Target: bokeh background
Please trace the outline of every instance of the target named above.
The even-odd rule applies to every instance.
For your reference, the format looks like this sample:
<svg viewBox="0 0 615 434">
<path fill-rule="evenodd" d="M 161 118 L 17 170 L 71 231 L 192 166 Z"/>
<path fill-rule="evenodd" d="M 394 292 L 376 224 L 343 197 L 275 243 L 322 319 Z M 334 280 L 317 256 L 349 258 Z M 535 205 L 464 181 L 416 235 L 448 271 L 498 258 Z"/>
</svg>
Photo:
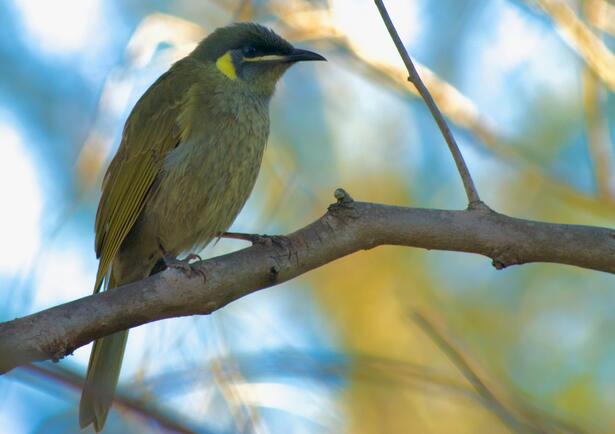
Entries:
<svg viewBox="0 0 615 434">
<path fill-rule="evenodd" d="M 345 258 L 290 282 L 246 297 L 209 316 L 166 320 L 131 331 L 115 407 L 106 425 L 108 433 L 394 433 L 615 432 L 615 277 L 606 274 L 557 265 L 536 264 L 495 271 L 485 257 L 395 247 L 382 247 Z M 456 209 L 465 207 L 465 197 L 452 160 L 431 116 L 406 81 L 401 62 L 371 0 L 153 0 L 3 0 L 0 7 L 0 320 L 7 320 L 90 294 L 97 265 L 93 249 L 93 223 L 103 171 L 117 146 L 124 121 L 137 98 L 175 60 L 189 52 L 200 38 L 215 28 L 237 20 L 254 20 L 270 26 L 297 44 L 323 53 L 330 62 L 295 66 L 280 83 L 272 105 L 272 133 L 256 189 L 233 227 L 236 231 L 277 234 L 300 228 L 324 213 L 335 188 L 343 187 L 360 200 L 408 206 Z M 510 215 L 554 222 L 615 226 L 615 179 L 613 175 L 613 142 L 615 138 L 615 3 L 611 0 L 388 0 L 389 10 L 423 77 L 452 126 L 483 198 L 495 209 Z M 58 364 L 42 363 L 14 370 L 0 378 L 0 433 L 76 433 L 79 392 L 91 346 L 86 346 Z M 224 240 L 202 253 L 211 256 L 245 247 L 243 242 Z"/>
</svg>

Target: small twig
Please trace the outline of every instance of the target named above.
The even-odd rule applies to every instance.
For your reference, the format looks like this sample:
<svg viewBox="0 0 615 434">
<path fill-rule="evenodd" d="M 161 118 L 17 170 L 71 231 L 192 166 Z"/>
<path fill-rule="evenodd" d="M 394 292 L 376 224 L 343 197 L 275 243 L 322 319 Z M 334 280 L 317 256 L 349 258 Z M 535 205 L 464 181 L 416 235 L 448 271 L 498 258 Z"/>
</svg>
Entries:
<svg viewBox="0 0 615 434">
<path fill-rule="evenodd" d="M 424 315 L 419 312 L 413 312 L 412 318 L 415 322 L 450 360 L 472 386 L 487 408 L 493 411 L 507 426 L 516 431 L 526 433 L 558 433 L 581 434 L 587 431 L 566 421 L 543 412 L 539 412 L 519 401 L 511 403 L 511 411 L 504 404 L 482 379 L 468 360 L 445 333 Z"/>
<path fill-rule="evenodd" d="M 458 369 L 461 373 L 474 388 L 478 394 L 489 406 L 497 417 L 508 427 L 515 432 L 532 433 L 541 433 L 544 431 L 538 427 L 531 426 L 521 420 L 508 409 L 496 396 L 472 368 L 460 351 L 454 347 L 438 329 L 424 316 L 418 312 L 414 312 L 412 317 L 415 322 L 440 349 Z"/>
<path fill-rule="evenodd" d="M 413 83 L 424 100 L 436 122 L 447 143 L 463 182 L 464 187 L 469 203 L 469 207 L 473 208 L 481 205 L 482 203 L 466 164 L 454 137 L 451 132 L 444 118 L 428 90 L 421 79 L 412 61 L 399 36 L 386 9 L 382 0 L 375 0 L 376 5 L 388 31 L 408 71 L 409 75 L 408 80 Z"/>
<path fill-rule="evenodd" d="M 153 402 L 147 403 L 140 399 L 128 396 L 124 391 L 118 391 L 114 398 L 114 405 L 120 409 L 129 411 L 134 415 L 144 420 L 155 424 L 162 430 L 169 433 L 194 434 L 194 430 L 178 420 L 180 419 L 176 416 L 168 414 L 157 407 Z M 20 381 L 30 381 L 27 375 L 43 377 L 72 389 L 80 392 L 83 387 L 84 377 L 71 369 L 63 366 L 52 366 L 46 363 L 44 364 L 31 364 L 25 365 L 13 375 Z"/>
</svg>

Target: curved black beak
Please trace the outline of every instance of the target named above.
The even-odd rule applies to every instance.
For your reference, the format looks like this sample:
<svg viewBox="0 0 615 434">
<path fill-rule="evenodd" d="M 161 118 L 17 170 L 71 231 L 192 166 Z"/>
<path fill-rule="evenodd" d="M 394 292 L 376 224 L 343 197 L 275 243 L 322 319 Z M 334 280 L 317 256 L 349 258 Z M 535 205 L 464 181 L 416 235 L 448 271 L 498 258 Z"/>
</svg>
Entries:
<svg viewBox="0 0 615 434">
<path fill-rule="evenodd" d="M 326 58 L 319 54 L 308 50 L 301 49 L 295 48 L 289 55 L 285 56 L 288 62 L 309 61 L 326 61 Z"/>
</svg>

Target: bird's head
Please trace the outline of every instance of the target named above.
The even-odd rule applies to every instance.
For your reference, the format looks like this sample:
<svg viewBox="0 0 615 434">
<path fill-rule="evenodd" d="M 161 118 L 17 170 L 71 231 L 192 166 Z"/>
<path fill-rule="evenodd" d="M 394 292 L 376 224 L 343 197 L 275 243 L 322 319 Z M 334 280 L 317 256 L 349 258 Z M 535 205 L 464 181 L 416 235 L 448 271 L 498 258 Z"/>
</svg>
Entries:
<svg viewBox="0 0 615 434">
<path fill-rule="evenodd" d="M 237 82 L 264 93 L 272 93 L 276 83 L 285 71 L 296 62 L 326 60 L 323 56 L 313 52 L 297 48 L 268 28 L 252 23 L 237 23 L 216 30 L 208 36 L 197 46 L 192 55 L 201 60 L 214 63 L 218 73 L 226 79 Z"/>
</svg>

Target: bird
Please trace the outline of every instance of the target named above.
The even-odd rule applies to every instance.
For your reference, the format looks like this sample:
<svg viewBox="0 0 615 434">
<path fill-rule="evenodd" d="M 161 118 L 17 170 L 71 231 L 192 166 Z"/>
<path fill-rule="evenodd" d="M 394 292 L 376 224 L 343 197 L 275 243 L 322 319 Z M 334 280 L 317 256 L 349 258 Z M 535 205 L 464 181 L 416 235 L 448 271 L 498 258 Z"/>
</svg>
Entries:
<svg viewBox="0 0 615 434">
<path fill-rule="evenodd" d="M 277 83 L 287 69 L 299 61 L 326 61 L 320 54 L 295 47 L 272 30 L 257 23 L 236 23 L 217 29 L 202 40 L 190 54 L 176 62 L 150 86 L 137 102 L 126 120 L 119 146 L 105 174 L 95 222 L 95 250 L 99 263 L 94 286 L 94 293 L 131 283 L 168 268 L 190 271 L 192 254 L 223 234 L 231 225 L 251 193 L 259 171 L 269 133 L 269 105 Z M 97 433 L 103 429 L 117 385 L 128 334 L 127 329 L 96 340 L 91 352 L 79 410 L 79 424 L 83 428 L 92 424 Z"/>
</svg>

